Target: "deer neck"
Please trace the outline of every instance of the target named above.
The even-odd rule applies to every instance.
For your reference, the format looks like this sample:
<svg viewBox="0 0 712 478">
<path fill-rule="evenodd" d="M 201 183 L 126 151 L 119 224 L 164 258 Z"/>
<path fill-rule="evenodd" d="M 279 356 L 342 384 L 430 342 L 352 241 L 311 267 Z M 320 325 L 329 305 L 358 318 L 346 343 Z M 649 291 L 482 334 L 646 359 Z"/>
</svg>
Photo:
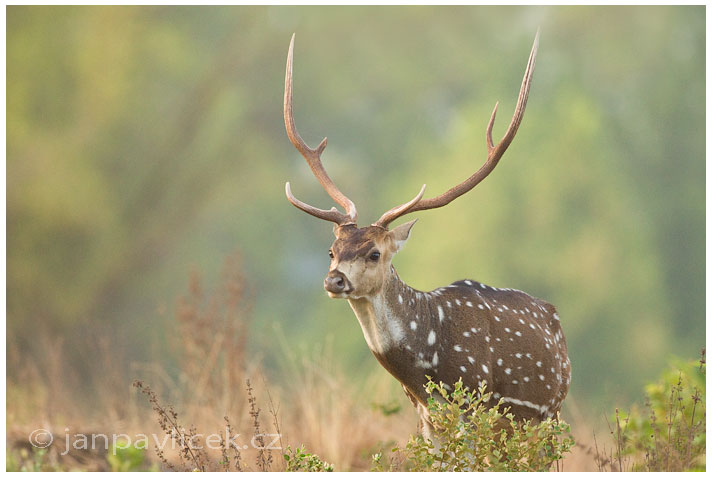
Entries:
<svg viewBox="0 0 712 478">
<path fill-rule="evenodd" d="M 348 300 L 362 328 L 365 339 L 372 352 L 379 358 L 388 352 L 397 349 L 405 351 L 417 350 L 416 345 L 417 332 L 430 330 L 430 324 L 424 323 L 429 321 L 430 314 L 426 311 L 433 305 L 428 303 L 427 294 L 416 290 L 401 281 L 395 270 L 392 266 L 380 292 L 371 296 Z"/>
</svg>

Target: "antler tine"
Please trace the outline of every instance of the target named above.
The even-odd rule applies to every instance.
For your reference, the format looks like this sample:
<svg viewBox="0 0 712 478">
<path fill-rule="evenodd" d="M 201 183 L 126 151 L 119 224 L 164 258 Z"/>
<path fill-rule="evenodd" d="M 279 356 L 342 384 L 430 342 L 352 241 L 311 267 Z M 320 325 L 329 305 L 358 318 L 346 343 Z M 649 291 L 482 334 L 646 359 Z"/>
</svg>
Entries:
<svg viewBox="0 0 712 478">
<path fill-rule="evenodd" d="M 536 61 L 539 39 L 539 31 L 537 30 L 533 46 L 529 58 L 527 66 L 520 90 L 516 107 L 510 124 L 503 138 L 495 148 L 492 141 L 492 130 L 497 110 L 498 102 L 495 106 L 486 133 L 489 154 L 492 154 L 493 149 L 501 149 L 497 161 L 502 155 L 514 138 L 523 118 L 527 102 Z"/>
<path fill-rule="evenodd" d="M 523 79 L 514 113 L 508 129 L 499 143 L 495 146 L 492 140 L 492 130 L 498 107 L 498 102 L 495 106 L 489 121 L 486 132 L 486 140 L 488 151 L 488 157 L 485 163 L 469 178 L 437 197 L 417 201 L 412 207 L 401 209 L 399 214 L 392 214 L 388 217 L 388 223 L 403 215 L 418 211 L 438 208 L 444 206 L 472 189 L 491 173 L 514 138 L 521 123 L 525 110 L 535 67 L 539 38 L 539 32 L 537 31 Z M 384 220 L 381 217 L 380 223 Z M 383 222 L 386 227 L 387 222 Z"/>
<path fill-rule="evenodd" d="M 410 201 L 399 206 L 394 207 L 382 215 L 380 219 L 372 225 L 387 229 L 387 227 L 392 221 L 408 212 L 408 210 L 414 206 L 422 197 L 424 193 L 426 186 L 424 183 L 419 193 Z"/>
<path fill-rule="evenodd" d="M 328 175 L 323 167 L 320 157 L 327 144 L 327 138 L 323 139 L 316 149 L 309 148 L 299 134 L 296 128 L 293 116 L 293 83 L 292 79 L 293 61 L 293 51 L 295 35 L 293 34 L 290 43 L 286 67 L 284 105 L 284 120 L 288 137 L 297 150 L 302 154 L 313 173 L 319 182 L 332 199 L 339 205 L 345 209 L 346 215 L 333 208 L 328 211 L 313 207 L 296 199 L 290 192 L 289 182 L 285 185 L 288 199 L 292 204 L 306 212 L 317 217 L 335 222 L 341 225 L 349 223 L 356 223 L 357 217 L 357 211 L 354 203 L 339 190 Z"/>
<path fill-rule="evenodd" d="M 318 218 L 334 222 L 340 225 L 344 225 L 350 221 L 350 218 L 333 207 L 329 210 L 325 210 L 314 207 L 299 200 L 292 194 L 290 184 L 288 181 L 285 186 L 285 190 L 288 200 L 296 207 L 309 214 Z"/>
</svg>

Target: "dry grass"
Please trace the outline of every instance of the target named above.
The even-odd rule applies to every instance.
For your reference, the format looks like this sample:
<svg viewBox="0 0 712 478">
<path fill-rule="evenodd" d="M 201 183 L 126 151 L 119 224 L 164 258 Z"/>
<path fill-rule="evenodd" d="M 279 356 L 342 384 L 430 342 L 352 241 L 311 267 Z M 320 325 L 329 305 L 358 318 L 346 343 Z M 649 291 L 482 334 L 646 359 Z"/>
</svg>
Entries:
<svg viewBox="0 0 712 478">
<path fill-rule="evenodd" d="M 285 470 L 282 452 L 230 447 L 224 433 L 240 433 L 243 438 L 262 433 L 281 435 L 277 446 L 302 446 L 342 471 L 371 469 L 373 454 L 405 443 L 416 430 L 417 415 L 397 384 L 385 371 L 378 369 L 364 381 L 354 382 L 338 367 L 329 341 L 304 353 L 297 353 L 277 328 L 273 334 L 284 355 L 280 362 L 283 368 L 270 375 L 263 369 L 260 359 L 246 354 L 250 343 L 252 298 L 241 272 L 239 254 L 228 257 L 218 289 L 207 294 L 197 273 L 191 276 L 186 294 L 179 299 L 174 325 L 166 332 L 178 360 L 178 370 L 168 370 L 163 362 L 131 363 L 107 336 L 97 333 L 86 355 L 99 358 L 90 376 L 79 376 L 66 357 L 65 345 L 61 341 L 42 339 L 41 354 L 28 354 L 10 341 L 8 345 L 8 450 L 28 449 L 27 434 L 36 427 L 51 430 L 57 437 L 44 458 L 46 469 L 110 470 L 105 450 L 76 450 L 62 456 L 65 436 L 80 433 L 124 433 L 132 437 L 142 434 L 162 436 L 181 433 L 186 436 L 220 434 L 220 446 L 203 454 L 183 446 L 157 453 L 152 445 L 147 452 L 149 461 L 166 469 L 244 470 Z M 562 462 L 565 471 L 597 471 L 599 467 L 594 456 L 595 444 L 585 413 L 580 413 L 572 397 L 566 403 L 578 446 Z M 144 381 L 140 388 L 131 387 L 134 378 Z M 388 407 L 373 407 L 372 403 L 388 403 Z M 92 393 L 87 395 L 87 382 Z"/>
<path fill-rule="evenodd" d="M 241 272 L 239 255 L 227 258 L 219 288 L 206 294 L 198 274 L 191 274 L 187 293 L 179 298 L 174 326 L 168 330 L 167 337 L 178 359 L 178 371 L 168 370 L 164 363 L 133 363 L 118 351 L 109 334 L 95 336 L 84 353 L 95 360 L 83 375 L 72 366 L 63 341 L 44 337 L 32 353 L 12 342 L 8 343 L 8 449 L 31 450 L 27 438 L 30 431 L 39 428 L 50 430 L 56 438 L 44 458 L 46 468 L 107 470 L 106 450 L 72 450 L 68 455 L 62 455 L 67 434 L 72 441 L 75 434 L 126 434 L 132 437 L 142 434 L 164 436 L 167 424 L 155 415 L 156 405 L 165 406 L 163 418 L 180 419 L 180 425 L 172 428 L 203 434 L 224 433 L 227 427 L 244 437 L 262 433 L 282 433 L 281 445 L 304 444 L 310 451 L 337 465 L 338 470 L 368 470 L 372 455 L 382 444 L 405 438 L 415 430 L 415 412 L 405 407 L 407 402 L 390 378 L 379 371 L 361 383 L 353 383 L 337 367 L 329 344 L 316 348 L 305 354 L 295 352 L 278 330 L 275 335 L 284 349 L 283 369 L 275 374 L 288 379 L 269 379 L 259 359 L 247 355 L 250 333 L 252 300 Z M 166 450 L 163 459 L 149 446 L 148 458 L 166 468 L 186 469 L 202 461 L 207 470 L 226 460 L 220 448 L 205 457 L 186 458 L 184 449 Z M 228 450 L 231 466 L 248 470 L 285 469 L 280 451 L 269 456 L 251 447 L 235 457 L 236 450 Z M 396 416 L 386 416 L 369 405 L 375 401 L 383 401 L 383 396 L 396 398 L 403 411 Z M 141 379 L 150 388 L 154 401 L 146 400 L 139 389 L 131 386 L 133 379 Z"/>
</svg>

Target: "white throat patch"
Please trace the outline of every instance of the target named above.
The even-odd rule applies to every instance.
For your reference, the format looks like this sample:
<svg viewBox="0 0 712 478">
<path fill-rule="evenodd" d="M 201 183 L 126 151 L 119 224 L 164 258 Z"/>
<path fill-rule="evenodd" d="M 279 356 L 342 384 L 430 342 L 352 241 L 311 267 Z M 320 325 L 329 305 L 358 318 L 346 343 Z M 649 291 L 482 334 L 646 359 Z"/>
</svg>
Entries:
<svg viewBox="0 0 712 478">
<path fill-rule="evenodd" d="M 405 333 L 401 318 L 397 317 L 392 309 L 388 305 L 382 295 L 371 298 L 366 298 L 355 300 L 348 300 L 361 326 L 367 344 L 372 351 L 377 353 L 382 354 L 403 341 L 405 337 Z"/>
</svg>

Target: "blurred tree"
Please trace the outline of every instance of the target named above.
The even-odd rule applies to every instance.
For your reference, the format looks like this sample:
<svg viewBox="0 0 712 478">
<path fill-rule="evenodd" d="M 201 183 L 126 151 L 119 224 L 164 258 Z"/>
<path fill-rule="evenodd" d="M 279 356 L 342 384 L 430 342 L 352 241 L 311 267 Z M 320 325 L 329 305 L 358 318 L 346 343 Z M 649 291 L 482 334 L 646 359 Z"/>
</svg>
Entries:
<svg viewBox="0 0 712 478">
<path fill-rule="evenodd" d="M 239 244 L 256 297 L 256 323 L 282 322 L 293 340 L 311 342 L 332 334 L 346 364 L 358 374 L 367 351 L 358 326 L 344 302 L 326 300 L 321 288 L 332 229 L 294 210 L 282 196 L 287 178 L 300 198 L 329 208 L 330 202 L 284 134 L 281 113 L 284 64 L 290 33 L 298 31 L 295 55 L 295 116 L 306 141 L 314 146 L 326 134 L 330 138 L 323 161 L 336 183 L 357 202 L 364 222 L 412 196 L 424 181 L 434 195 L 470 174 L 484 159 L 484 128 L 495 100 L 501 100 L 495 135 L 505 131 L 536 27 L 543 33 L 530 103 L 520 133 L 496 172 L 475 191 L 442 210 L 423 213 L 412 240 L 395 264 L 411 285 L 429 289 L 463 277 L 525 290 L 559 305 L 574 364 L 573 393 L 596 401 L 610 393 L 636 392 L 672 352 L 685 357 L 697 351 L 704 329 L 704 58 L 704 7 L 67 7 L 11 6 L 7 11 L 7 287 L 9 339 L 29 345 L 39 331 L 70 338 L 78 366 L 92 366 L 85 345 L 97 333 L 107 334 L 136 361 L 164 350 L 166 319 L 194 266 L 215 277 L 225 256 Z M 251 346 L 273 362 L 285 358 L 266 339 Z"/>
</svg>

